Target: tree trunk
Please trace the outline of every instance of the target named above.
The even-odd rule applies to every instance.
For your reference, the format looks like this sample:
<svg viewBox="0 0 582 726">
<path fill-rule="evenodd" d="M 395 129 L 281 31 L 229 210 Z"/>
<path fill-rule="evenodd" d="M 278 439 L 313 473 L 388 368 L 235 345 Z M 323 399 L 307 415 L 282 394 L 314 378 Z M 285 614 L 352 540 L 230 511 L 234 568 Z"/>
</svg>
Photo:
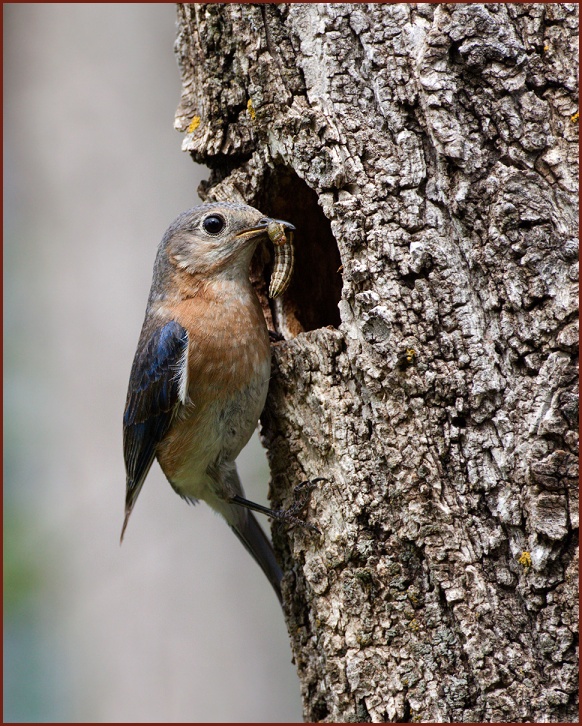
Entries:
<svg viewBox="0 0 582 726">
<path fill-rule="evenodd" d="M 285 336 L 273 346 L 272 381 L 261 428 L 272 472 L 271 498 L 275 507 L 292 505 L 296 483 L 320 477 L 303 513 L 322 533 L 275 524 L 273 541 L 284 568 L 285 613 L 308 721 L 475 722 L 576 721 L 577 521 L 577 72 L 577 4 L 331 4 L 245 5 L 229 4 L 179 5 L 178 55 L 184 87 L 176 124 L 186 134 L 182 148 L 213 171 L 200 192 L 208 199 L 241 200 L 297 226 L 295 280 L 281 302 L 268 303 L 265 294 L 270 265 L 266 246 L 254 260 L 253 275 L 270 324 Z"/>
</svg>

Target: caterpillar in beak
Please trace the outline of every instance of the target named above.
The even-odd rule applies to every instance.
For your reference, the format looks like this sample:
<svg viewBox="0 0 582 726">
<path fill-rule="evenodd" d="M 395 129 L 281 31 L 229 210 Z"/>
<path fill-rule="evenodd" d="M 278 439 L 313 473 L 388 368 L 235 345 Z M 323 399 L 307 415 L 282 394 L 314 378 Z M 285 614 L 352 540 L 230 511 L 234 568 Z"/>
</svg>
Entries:
<svg viewBox="0 0 582 726">
<path fill-rule="evenodd" d="M 274 246 L 274 261 L 268 294 L 270 298 L 276 298 L 283 294 L 288 287 L 290 283 L 293 271 L 294 263 L 293 231 L 289 230 L 289 238 L 287 238 L 284 226 L 278 222 L 272 221 L 267 227 L 267 233 Z"/>
</svg>

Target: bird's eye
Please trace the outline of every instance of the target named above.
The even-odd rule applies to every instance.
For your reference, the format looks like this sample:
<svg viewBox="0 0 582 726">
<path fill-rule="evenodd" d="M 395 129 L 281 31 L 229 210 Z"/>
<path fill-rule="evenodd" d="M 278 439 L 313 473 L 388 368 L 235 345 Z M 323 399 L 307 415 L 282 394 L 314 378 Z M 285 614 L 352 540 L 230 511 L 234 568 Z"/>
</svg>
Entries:
<svg viewBox="0 0 582 726">
<path fill-rule="evenodd" d="M 221 232 L 225 225 L 225 221 L 221 216 L 217 215 L 210 215 L 205 218 L 202 225 L 205 231 L 210 234 L 215 235 Z"/>
</svg>

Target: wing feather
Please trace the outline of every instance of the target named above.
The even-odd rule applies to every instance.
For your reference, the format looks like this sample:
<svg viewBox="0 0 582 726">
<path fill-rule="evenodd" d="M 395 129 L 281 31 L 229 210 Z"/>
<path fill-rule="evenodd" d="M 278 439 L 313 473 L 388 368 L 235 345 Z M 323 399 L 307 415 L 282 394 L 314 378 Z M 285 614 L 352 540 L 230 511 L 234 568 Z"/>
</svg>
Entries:
<svg viewBox="0 0 582 726">
<path fill-rule="evenodd" d="M 127 476 L 126 507 L 122 538 L 131 511 L 154 459 L 157 446 L 169 429 L 183 397 L 183 383 L 186 378 L 188 338 L 187 331 L 175 321 L 171 321 L 147 335 L 145 328 L 133 362 L 123 421 L 124 441 L 124 453 Z"/>
</svg>

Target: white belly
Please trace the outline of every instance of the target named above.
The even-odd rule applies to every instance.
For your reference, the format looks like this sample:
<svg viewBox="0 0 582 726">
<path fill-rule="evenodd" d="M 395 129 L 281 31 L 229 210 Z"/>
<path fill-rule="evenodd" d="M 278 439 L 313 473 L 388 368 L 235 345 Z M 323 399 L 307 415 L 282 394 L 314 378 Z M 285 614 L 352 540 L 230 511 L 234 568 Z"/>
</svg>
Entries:
<svg viewBox="0 0 582 726">
<path fill-rule="evenodd" d="M 229 485 L 221 474 L 221 468 L 231 468 L 237 456 L 250 439 L 256 427 L 266 399 L 270 372 L 270 362 L 266 362 L 259 372 L 248 385 L 238 391 L 228 400 L 218 399 L 207 404 L 202 411 L 197 409 L 195 401 L 177 426 L 185 451 L 179 468 L 170 474 L 165 472 L 175 490 L 182 496 L 192 499 L 202 499 L 217 509 L 216 499 L 223 500 L 241 492 L 229 490 Z"/>
</svg>

